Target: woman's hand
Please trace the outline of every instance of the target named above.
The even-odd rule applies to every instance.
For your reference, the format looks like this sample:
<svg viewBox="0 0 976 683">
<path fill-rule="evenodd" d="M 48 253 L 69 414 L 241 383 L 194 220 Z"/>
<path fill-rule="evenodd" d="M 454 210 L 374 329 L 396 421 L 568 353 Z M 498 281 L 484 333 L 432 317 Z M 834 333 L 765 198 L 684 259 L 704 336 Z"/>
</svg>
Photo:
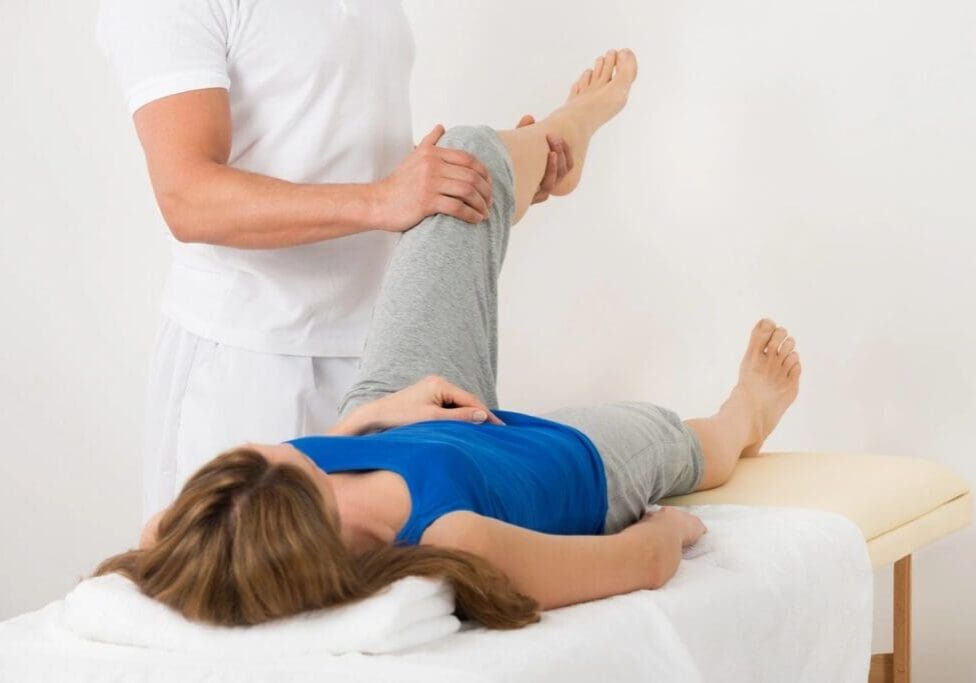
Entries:
<svg viewBox="0 0 976 683">
<path fill-rule="evenodd" d="M 700 519 L 678 508 L 663 506 L 659 510 L 648 512 L 636 523 L 624 529 L 618 534 L 631 550 L 626 563 L 637 575 L 635 580 L 640 588 L 657 589 L 666 584 L 678 569 L 682 555 L 682 548 L 693 544 L 707 531 Z"/>
<path fill-rule="evenodd" d="M 457 149 L 437 147 L 436 144 L 446 130 L 439 123 L 400 164 L 391 175 L 375 184 L 375 225 L 388 231 L 401 232 L 411 228 L 430 215 L 445 214 L 470 223 L 478 223 L 486 219 L 491 205 L 491 177 L 486 167 L 471 154 Z"/>
<path fill-rule="evenodd" d="M 701 519 L 677 507 L 665 506 L 660 506 L 660 509 L 653 511 L 647 511 L 638 523 L 646 523 L 652 520 L 675 531 L 680 539 L 682 547 L 693 545 L 707 530 Z"/>
<path fill-rule="evenodd" d="M 334 427 L 330 434 L 353 435 L 431 420 L 454 420 L 479 424 L 486 422 L 498 425 L 504 424 L 474 395 L 456 386 L 439 376 L 431 375 L 406 388 L 361 406 L 353 411 Z"/>
</svg>

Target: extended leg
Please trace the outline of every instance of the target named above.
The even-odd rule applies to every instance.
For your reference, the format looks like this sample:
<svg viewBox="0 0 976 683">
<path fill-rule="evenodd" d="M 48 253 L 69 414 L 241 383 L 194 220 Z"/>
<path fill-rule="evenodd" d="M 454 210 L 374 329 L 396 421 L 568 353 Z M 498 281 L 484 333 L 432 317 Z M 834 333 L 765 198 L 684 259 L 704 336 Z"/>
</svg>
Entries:
<svg viewBox="0 0 976 683">
<path fill-rule="evenodd" d="M 686 420 L 686 424 L 695 432 L 701 444 L 705 461 L 705 471 L 697 490 L 713 488 L 724 483 L 729 479 L 740 456 L 758 455 L 759 449 L 797 395 L 801 368 L 794 341 L 784 328 L 776 326 L 772 321 L 763 319 L 754 327 L 747 350 L 741 364 L 739 381 L 717 414 L 711 417 Z"/>
<path fill-rule="evenodd" d="M 606 479 L 608 508 L 605 520 L 605 533 L 614 533 L 632 524 L 640 518 L 648 505 L 664 497 L 692 491 L 703 476 L 704 459 L 700 443 L 693 431 L 672 411 L 646 402 L 626 401 L 620 402 L 563 407 L 540 416 L 578 429 L 590 439 L 600 454 Z"/>
<path fill-rule="evenodd" d="M 672 411 L 647 403 L 634 401 L 561 408 L 541 416 L 579 429 L 594 443 L 603 461 L 607 483 L 608 505 L 605 533 L 614 533 L 638 520 L 647 505 L 661 499 L 717 486 L 727 481 L 740 456 L 758 448 L 796 395 L 800 368 L 793 342 L 786 337 L 786 331 L 766 319 L 754 327 L 740 370 L 739 382 L 716 416 L 683 421 Z"/>
</svg>

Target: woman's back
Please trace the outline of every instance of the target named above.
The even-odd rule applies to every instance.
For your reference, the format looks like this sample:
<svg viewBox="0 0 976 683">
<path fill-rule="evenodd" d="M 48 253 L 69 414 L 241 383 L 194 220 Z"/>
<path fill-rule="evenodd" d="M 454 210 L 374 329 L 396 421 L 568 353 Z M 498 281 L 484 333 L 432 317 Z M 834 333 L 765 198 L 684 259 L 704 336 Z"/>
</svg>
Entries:
<svg viewBox="0 0 976 683">
<path fill-rule="evenodd" d="M 411 544 L 418 543 L 425 529 L 435 520 L 452 511 L 467 510 L 537 531 L 562 534 L 600 534 L 603 529 L 607 506 L 605 474 L 601 458 L 590 440 L 576 429 L 544 419 L 507 411 L 495 411 L 506 426 L 439 420 L 418 423 L 365 436 L 348 437 L 332 436 L 303 437 L 289 442 L 328 473 L 380 469 L 394 471 L 405 479 L 411 497 L 411 513 L 396 540 Z"/>
</svg>

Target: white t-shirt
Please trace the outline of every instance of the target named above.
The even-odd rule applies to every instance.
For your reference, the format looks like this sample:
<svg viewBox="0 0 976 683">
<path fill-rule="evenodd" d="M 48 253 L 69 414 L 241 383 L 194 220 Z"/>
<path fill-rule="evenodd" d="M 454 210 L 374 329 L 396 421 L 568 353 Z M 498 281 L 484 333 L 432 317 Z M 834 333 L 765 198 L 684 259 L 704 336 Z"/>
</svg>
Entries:
<svg viewBox="0 0 976 683">
<path fill-rule="evenodd" d="M 368 183 L 388 175 L 412 149 L 409 85 L 413 56 L 412 36 L 400 0 L 103 0 L 97 27 L 98 42 L 117 72 L 130 112 L 157 98 L 197 89 L 219 87 L 229 90 L 232 127 L 230 166 L 290 181 L 306 183 Z M 373 304 L 397 234 L 376 230 L 314 244 L 279 249 L 255 250 L 174 242 L 172 267 L 163 296 L 163 311 L 192 333 L 221 343 L 265 352 L 311 356 L 361 356 Z"/>
</svg>

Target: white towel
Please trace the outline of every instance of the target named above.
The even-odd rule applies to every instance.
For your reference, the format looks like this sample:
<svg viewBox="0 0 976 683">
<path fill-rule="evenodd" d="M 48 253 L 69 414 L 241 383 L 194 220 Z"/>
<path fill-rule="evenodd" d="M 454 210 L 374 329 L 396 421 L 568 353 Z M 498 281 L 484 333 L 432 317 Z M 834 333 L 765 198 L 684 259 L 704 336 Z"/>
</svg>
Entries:
<svg viewBox="0 0 976 683">
<path fill-rule="evenodd" d="M 445 580 L 407 576 L 371 597 L 356 603 L 314 611 L 254 626 L 220 627 L 189 621 L 173 609 L 142 594 L 133 582 L 119 574 L 109 574 L 81 581 L 64 599 L 63 624 L 67 629 L 88 640 L 170 651 L 213 655 L 286 656 L 322 653 L 339 654 L 349 652 L 380 653 L 393 652 L 435 640 L 456 632 L 460 625 L 455 615 L 453 590 Z"/>
<path fill-rule="evenodd" d="M 276 632 L 268 656 L 221 656 L 211 635 L 198 630 L 197 653 L 175 652 L 153 647 L 123 647 L 81 638 L 64 628 L 64 598 L 34 612 L 0 623 L 0 681 L 101 683 L 111 680 L 144 683 L 260 683 L 286 680 L 295 683 L 398 681 L 412 683 L 446 680 L 456 683 L 513 683 L 653 680 L 657 683 L 825 683 L 863 683 L 867 678 L 871 639 L 872 569 L 859 527 L 838 515 L 811 510 L 704 505 L 689 510 L 700 515 L 710 531 L 687 553 L 677 573 L 663 589 L 628 594 L 545 612 L 540 623 L 512 631 L 494 631 L 471 625 L 448 637 L 385 655 L 320 653 L 286 656 L 294 645 Z M 298 626 L 287 637 L 319 644 Z M 260 638 L 247 644 L 248 653 L 265 645 Z M 409 643 L 388 641 L 388 648 Z"/>
</svg>

